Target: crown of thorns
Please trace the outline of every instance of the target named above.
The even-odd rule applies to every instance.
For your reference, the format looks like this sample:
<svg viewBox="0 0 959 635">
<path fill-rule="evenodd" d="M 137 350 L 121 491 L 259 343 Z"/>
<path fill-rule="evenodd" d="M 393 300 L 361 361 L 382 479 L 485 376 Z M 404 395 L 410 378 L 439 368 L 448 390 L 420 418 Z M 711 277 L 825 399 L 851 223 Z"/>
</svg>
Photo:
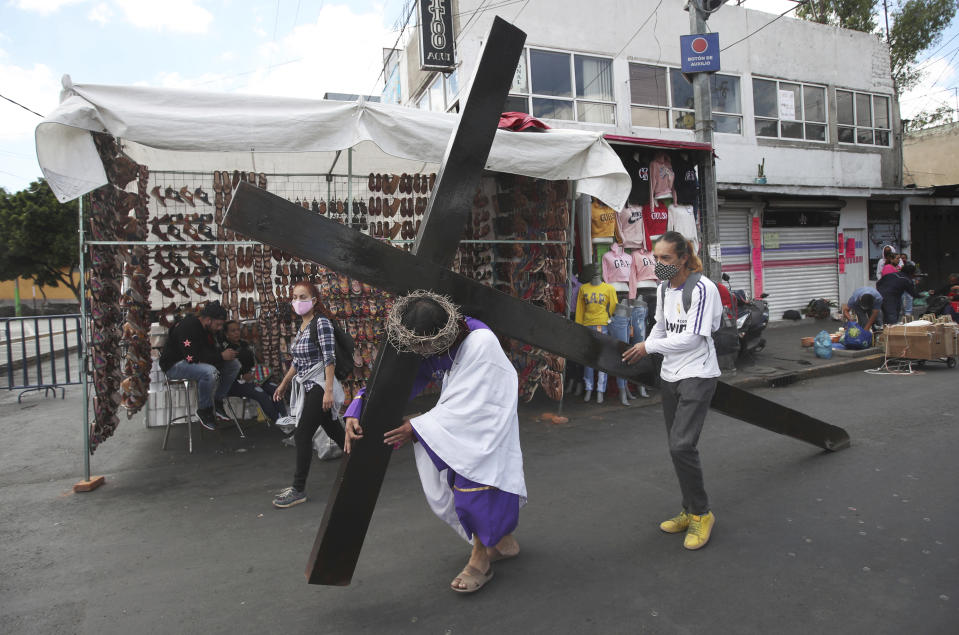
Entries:
<svg viewBox="0 0 959 635">
<path fill-rule="evenodd" d="M 387 327 L 387 336 L 390 343 L 400 352 L 411 352 L 423 355 L 429 355 L 438 353 L 447 349 L 453 344 L 459 332 L 459 323 L 461 316 L 458 307 L 447 297 L 424 290 L 417 290 L 395 300 L 388 316 Z M 402 324 L 402 319 L 409 306 L 416 300 L 427 299 L 434 301 L 446 311 L 448 318 L 446 325 L 437 332 L 429 335 L 420 335 Z"/>
</svg>

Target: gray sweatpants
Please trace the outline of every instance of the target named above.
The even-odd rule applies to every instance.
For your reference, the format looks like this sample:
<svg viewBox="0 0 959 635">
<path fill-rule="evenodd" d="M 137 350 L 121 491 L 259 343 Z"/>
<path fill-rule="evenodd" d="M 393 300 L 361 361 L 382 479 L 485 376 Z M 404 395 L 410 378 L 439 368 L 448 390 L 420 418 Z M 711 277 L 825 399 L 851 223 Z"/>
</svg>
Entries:
<svg viewBox="0 0 959 635">
<path fill-rule="evenodd" d="M 697 446 L 704 420 L 717 385 L 717 378 L 689 378 L 673 382 L 661 381 L 661 393 L 670 453 L 681 489 L 683 509 L 692 514 L 699 515 L 707 513 L 710 509 L 708 499 L 704 487 L 702 470 Z"/>
</svg>

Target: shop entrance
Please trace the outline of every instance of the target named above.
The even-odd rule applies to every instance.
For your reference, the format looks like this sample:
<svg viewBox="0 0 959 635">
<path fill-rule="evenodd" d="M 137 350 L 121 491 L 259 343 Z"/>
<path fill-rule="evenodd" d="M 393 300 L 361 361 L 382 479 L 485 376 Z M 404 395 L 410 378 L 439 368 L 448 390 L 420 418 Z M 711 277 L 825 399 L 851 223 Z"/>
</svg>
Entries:
<svg viewBox="0 0 959 635">
<path fill-rule="evenodd" d="M 910 211 L 912 243 L 907 251 L 911 260 L 917 263 L 921 272 L 927 275 L 924 287 L 931 286 L 935 288 L 945 284 L 947 276 L 951 273 L 959 272 L 959 210 L 958 206 L 932 206 L 912 205 Z"/>
</svg>

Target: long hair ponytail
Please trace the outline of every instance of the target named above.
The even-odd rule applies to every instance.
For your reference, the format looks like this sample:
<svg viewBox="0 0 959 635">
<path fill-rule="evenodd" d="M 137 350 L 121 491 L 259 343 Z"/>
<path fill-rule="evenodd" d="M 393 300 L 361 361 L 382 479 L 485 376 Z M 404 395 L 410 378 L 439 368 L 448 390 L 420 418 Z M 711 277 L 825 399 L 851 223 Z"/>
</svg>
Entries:
<svg viewBox="0 0 959 635">
<path fill-rule="evenodd" d="M 696 253 L 692 242 L 688 240 L 681 234 L 675 231 L 668 231 L 661 236 L 659 240 L 669 242 L 672 246 L 677 258 L 687 257 L 686 265 L 686 269 L 692 272 L 699 272 L 703 271 L 703 266 L 701 261 Z"/>
</svg>

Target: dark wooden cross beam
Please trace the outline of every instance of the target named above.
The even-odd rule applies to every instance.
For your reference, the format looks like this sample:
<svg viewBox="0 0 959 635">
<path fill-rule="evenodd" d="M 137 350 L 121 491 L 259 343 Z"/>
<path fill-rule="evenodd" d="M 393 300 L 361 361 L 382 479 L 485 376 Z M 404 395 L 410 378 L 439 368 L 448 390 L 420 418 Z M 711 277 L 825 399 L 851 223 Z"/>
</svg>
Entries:
<svg viewBox="0 0 959 635">
<path fill-rule="evenodd" d="M 225 216 L 224 225 L 238 232 L 396 295 L 423 288 L 447 295 L 468 314 L 486 323 L 495 331 L 591 367 L 653 385 L 657 369 L 647 360 L 629 367 L 620 361 L 625 344 L 448 270 L 468 221 L 472 203 L 526 35 L 497 17 L 489 34 L 460 119 L 452 137 L 412 253 L 402 251 L 257 188 L 241 183 Z M 307 565 L 309 583 L 346 586 L 351 580 L 393 449 L 373 440 L 399 425 L 420 360 L 417 356 L 399 353 L 387 342 L 383 343 L 368 385 L 361 424 L 368 441 L 358 444 L 342 464 Z M 848 435 L 843 430 L 722 383 L 712 408 L 762 427 L 835 451 L 849 444 Z"/>
</svg>

